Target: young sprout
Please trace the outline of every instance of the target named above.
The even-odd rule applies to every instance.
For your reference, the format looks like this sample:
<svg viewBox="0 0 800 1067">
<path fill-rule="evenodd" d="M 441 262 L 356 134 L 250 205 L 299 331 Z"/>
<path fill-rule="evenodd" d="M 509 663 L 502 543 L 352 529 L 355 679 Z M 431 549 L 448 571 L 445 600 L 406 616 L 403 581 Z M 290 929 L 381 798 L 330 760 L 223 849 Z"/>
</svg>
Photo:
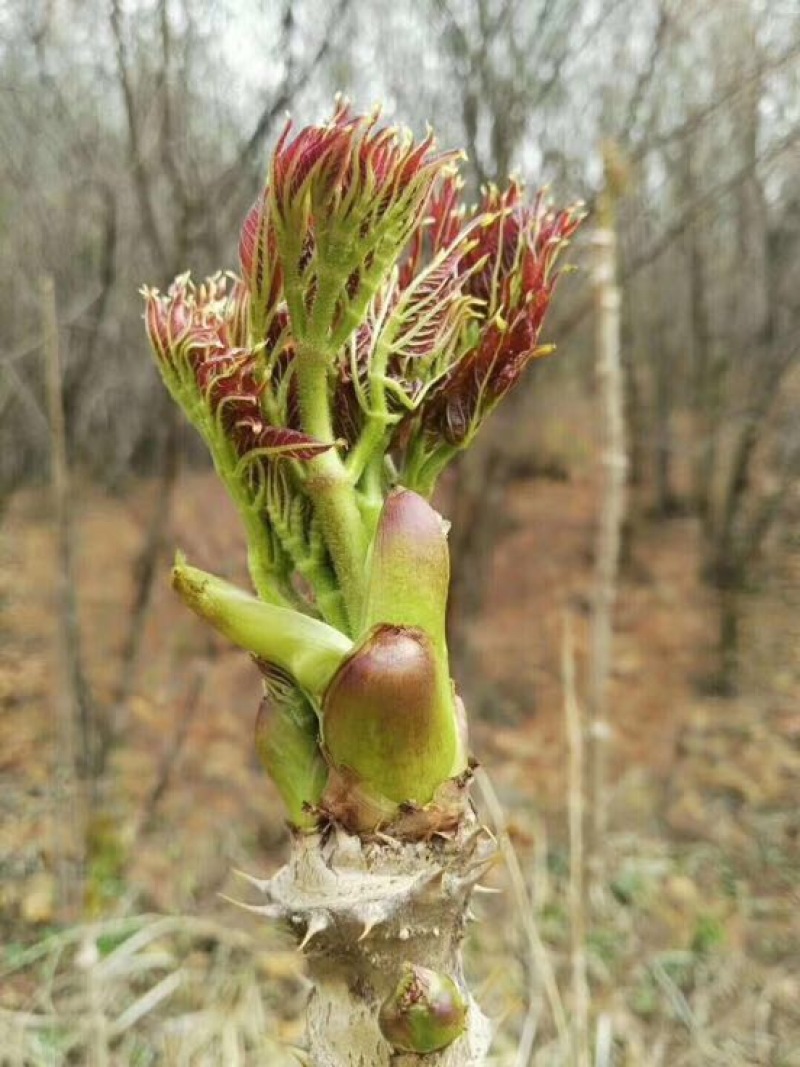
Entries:
<svg viewBox="0 0 800 1067">
<path fill-rule="evenodd" d="M 244 220 L 239 243 L 240 276 L 218 274 L 197 286 L 184 274 L 163 294 L 145 288 L 145 323 L 156 361 L 167 388 L 206 442 L 218 473 L 245 523 L 253 597 L 178 560 L 173 585 L 191 608 L 260 661 L 268 689 L 256 729 L 259 754 L 286 801 L 293 826 L 307 830 L 331 819 L 354 831 L 389 830 L 410 805 L 425 809 L 468 768 L 463 712 L 450 678 L 445 627 L 449 572 L 446 525 L 428 501 L 444 468 L 466 447 L 530 361 L 553 350 L 539 338 L 559 274 L 559 260 L 582 215 L 576 209 L 552 210 L 541 193 L 528 202 L 519 183 L 487 190 L 476 209 L 463 207 L 458 152 L 437 152 L 430 132 L 418 143 L 407 130 L 381 125 L 379 112 L 361 116 L 339 101 L 329 122 L 293 131 L 288 123 L 274 151 L 266 184 Z M 431 820 L 415 823 L 431 834 Z"/>
</svg>

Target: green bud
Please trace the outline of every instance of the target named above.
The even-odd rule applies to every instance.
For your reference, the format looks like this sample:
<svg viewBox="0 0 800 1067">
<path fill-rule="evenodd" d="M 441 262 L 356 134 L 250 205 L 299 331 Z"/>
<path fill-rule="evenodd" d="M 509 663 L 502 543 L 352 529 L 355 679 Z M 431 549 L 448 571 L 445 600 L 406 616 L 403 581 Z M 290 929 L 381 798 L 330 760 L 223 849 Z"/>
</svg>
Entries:
<svg viewBox="0 0 800 1067">
<path fill-rule="evenodd" d="M 424 498 L 411 490 L 399 489 L 389 494 L 383 506 L 371 551 L 363 632 L 379 624 L 421 628 L 429 635 L 439 656 L 443 656 L 446 667 L 446 645 L 445 624 L 450 572 L 446 527 L 442 518 Z"/>
<path fill-rule="evenodd" d="M 462 740 L 449 670 L 446 636 L 446 613 L 450 574 L 450 567 L 446 525 L 440 514 L 420 495 L 406 488 L 389 493 L 383 507 L 370 553 L 369 571 L 362 633 L 385 624 L 422 630 L 430 639 L 435 658 L 439 740 L 444 750 L 453 753 L 453 760 L 444 777 L 458 775 L 466 767 L 466 745 Z"/>
<path fill-rule="evenodd" d="M 172 572 L 172 586 L 191 609 L 237 645 L 289 674 L 312 699 L 320 698 L 331 678 L 352 647 L 350 639 L 331 626 L 295 611 L 264 602 L 221 579 L 191 566 L 179 555 Z"/>
<path fill-rule="evenodd" d="M 448 1047 L 462 1034 L 466 1026 L 468 1008 L 462 993 L 456 983 L 449 976 L 421 966 L 406 963 L 406 971 L 394 991 L 381 1007 L 379 1017 L 380 1030 L 396 1052 L 431 1053 Z"/>
<path fill-rule="evenodd" d="M 261 763 L 276 785 L 288 810 L 290 820 L 298 829 L 310 830 L 316 827 L 316 818 L 308 809 L 309 805 L 317 806 L 321 798 L 327 779 L 327 768 L 318 743 L 318 718 L 310 704 L 298 690 L 291 686 L 279 700 L 274 693 L 267 694 L 260 705 L 255 728 L 255 747 Z"/>
<path fill-rule="evenodd" d="M 349 769 L 368 789 L 395 802 L 429 803 L 439 785 L 451 775 L 458 745 L 452 694 L 443 699 L 440 690 L 437 659 L 429 636 L 422 629 L 385 625 L 374 628 L 335 675 L 324 697 L 322 721 L 325 747 L 335 766 Z"/>
</svg>

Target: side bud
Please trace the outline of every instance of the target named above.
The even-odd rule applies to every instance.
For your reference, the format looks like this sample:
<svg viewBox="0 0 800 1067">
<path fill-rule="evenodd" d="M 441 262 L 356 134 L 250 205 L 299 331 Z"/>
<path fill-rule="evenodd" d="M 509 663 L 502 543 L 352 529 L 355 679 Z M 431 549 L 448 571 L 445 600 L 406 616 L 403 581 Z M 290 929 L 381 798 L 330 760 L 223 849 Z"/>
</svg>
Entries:
<svg viewBox="0 0 800 1067">
<path fill-rule="evenodd" d="M 452 695 L 441 696 L 435 652 L 430 638 L 422 629 L 383 625 L 376 627 L 338 670 L 325 693 L 322 718 L 324 746 L 333 765 L 342 772 L 349 772 L 369 792 L 398 804 L 410 801 L 423 806 L 431 801 L 438 787 L 451 776 L 458 744 Z"/>
<path fill-rule="evenodd" d="M 383 1035 L 396 1052 L 410 1052 L 424 1055 L 447 1048 L 464 1032 L 467 1019 L 467 1004 L 457 984 L 447 975 L 417 965 L 407 964 L 405 973 L 394 991 L 380 1008 L 379 1025 Z"/>
<path fill-rule="evenodd" d="M 327 779 L 327 768 L 318 743 L 318 720 L 315 712 L 303 695 L 294 687 L 289 687 L 281 695 L 267 692 L 260 706 L 255 725 L 255 746 L 260 762 L 277 787 L 286 806 L 291 823 L 299 830 L 313 830 L 316 825 L 316 817 L 308 809 L 319 804 Z"/>
</svg>

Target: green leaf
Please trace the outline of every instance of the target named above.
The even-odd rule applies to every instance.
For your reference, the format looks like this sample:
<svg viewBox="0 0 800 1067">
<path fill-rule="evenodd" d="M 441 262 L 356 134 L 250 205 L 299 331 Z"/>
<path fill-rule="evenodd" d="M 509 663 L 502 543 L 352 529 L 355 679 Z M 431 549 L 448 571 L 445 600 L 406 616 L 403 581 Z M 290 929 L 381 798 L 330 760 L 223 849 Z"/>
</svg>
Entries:
<svg viewBox="0 0 800 1067">
<path fill-rule="evenodd" d="M 255 739 L 256 751 L 263 766 L 276 785 L 287 808 L 291 822 L 299 829 L 310 830 L 316 826 L 316 818 L 309 808 L 319 803 L 327 781 L 328 771 L 318 743 L 319 723 L 315 711 L 304 695 L 291 684 L 271 684 L 267 681 L 267 692 L 260 706 L 256 722 Z"/>
<path fill-rule="evenodd" d="M 188 565 L 179 554 L 173 569 L 171 584 L 190 608 L 236 644 L 260 658 L 288 673 L 315 702 L 320 699 L 333 675 L 352 648 L 352 641 L 339 631 L 325 623 L 295 611 L 264 602 L 221 579 Z"/>
</svg>

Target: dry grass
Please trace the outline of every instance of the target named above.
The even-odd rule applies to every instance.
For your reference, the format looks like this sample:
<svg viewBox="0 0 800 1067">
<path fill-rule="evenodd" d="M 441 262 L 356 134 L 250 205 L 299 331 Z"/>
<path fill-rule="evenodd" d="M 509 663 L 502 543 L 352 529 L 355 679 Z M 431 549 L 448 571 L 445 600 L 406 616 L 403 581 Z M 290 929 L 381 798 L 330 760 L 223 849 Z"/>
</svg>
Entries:
<svg viewBox="0 0 800 1067">
<path fill-rule="evenodd" d="M 233 914 L 229 924 L 189 918 L 146 916 L 73 926 L 26 946 L 6 946 L 0 975 L 0 1062 L 6 1067 L 59 1067 L 74 1064 L 108 1067 L 152 1064 L 259 1067 L 302 1062 L 302 1012 L 307 988 L 299 954 L 266 928 L 238 929 Z M 773 959 L 756 960 L 737 934 L 733 915 L 714 917 L 712 899 L 698 901 L 691 892 L 714 867 L 721 871 L 731 859 L 702 847 L 678 847 L 632 835 L 610 837 L 605 858 L 617 877 L 606 889 L 604 909 L 589 922 L 584 947 L 591 988 L 590 1019 L 593 1067 L 796 1067 L 800 1060 L 800 958 L 774 944 Z M 470 969 L 497 1024 L 492 1067 L 573 1067 L 574 1001 L 569 989 L 572 957 L 567 868 L 551 855 L 544 884 L 538 871 L 538 901 L 526 889 L 513 917 L 503 896 L 479 896 L 468 954 Z M 793 903 L 780 893 L 738 902 L 739 911 L 773 911 L 778 932 Z M 555 998 L 537 993 L 542 974 L 556 984 Z M 492 879 L 498 888 L 508 887 L 506 872 L 498 868 Z M 526 866 L 516 855 L 512 888 Z M 536 944 L 536 974 L 530 971 L 532 943 Z M 509 840 L 500 824 L 500 842 Z"/>
<path fill-rule="evenodd" d="M 709 862 L 705 850 L 671 851 L 662 841 L 622 836 L 610 839 L 606 853 L 611 869 L 621 870 L 628 885 L 636 887 L 637 900 L 623 900 L 626 885 L 615 884 L 602 913 L 589 923 L 585 948 L 590 979 L 591 1063 L 596 1067 L 748 1067 L 795 1067 L 800 1061 L 800 964 L 790 951 L 770 962 L 755 961 L 738 943 L 732 926 L 701 910 L 693 917 L 685 916 L 685 938 L 676 937 L 672 946 L 656 936 L 669 895 L 679 896 L 687 867 Z M 567 875 L 554 874 L 545 906 L 533 912 L 558 978 L 570 1022 L 571 1041 L 560 1035 L 545 1011 L 538 1014 L 536 1041 L 529 1041 L 529 1018 L 521 1010 L 525 998 L 524 967 L 505 983 L 503 997 L 519 1004 L 498 1033 L 494 1063 L 506 1067 L 571 1067 L 578 1063 L 575 1002 L 569 992 L 572 951 L 569 912 L 558 903 L 567 899 Z M 506 935 L 509 958 L 521 951 L 521 934 L 517 926 Z M 785 908 L 785 900 L 760 898 L 758 908 Z M 743 909 L 757 902 L 742 902 Z"/>
<path fill-rule="evenodd" d="M 301 1012 L 304 984 L 299 957 L 289 948 L 269 947 L 267 938 L 212 922 L 184 917 L 139 916 L 126 920 L 77 925 L 9 955 L 1 974 L 7 991 L 0 1015 L 0 1062 L 9 1067 L 39 1067 L 78 1063 L 101 1067 L 157 1064 L 244 1067 L 248 1064 L 297 1064 L 288 1042 L 296 1028 L 285 1018 L 288 1007 Z"/>
</svg>

